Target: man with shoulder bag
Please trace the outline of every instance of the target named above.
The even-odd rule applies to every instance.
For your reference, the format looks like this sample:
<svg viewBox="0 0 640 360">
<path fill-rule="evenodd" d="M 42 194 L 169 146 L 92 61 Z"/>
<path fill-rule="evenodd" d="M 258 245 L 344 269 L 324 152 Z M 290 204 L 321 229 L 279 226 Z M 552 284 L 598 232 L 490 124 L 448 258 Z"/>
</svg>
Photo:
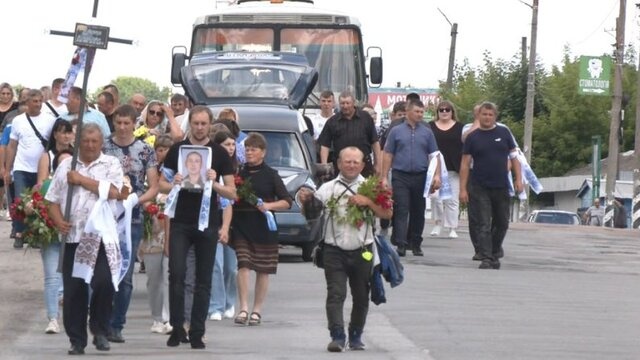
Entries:
<svg viewBox="0 0 640 360">
<path fill-rule="evenodd" d="M 331 340 L 327 347 L 329 352 L 340 352 L 344 350 L 347 340 L 344 328 L 343 309 L 346 298 L 348 281 L 353 299 L 353 303 L 348 330 L 348 345 L 351 350 L 364 350 L 365 346 L 361 339 L 368 311 L 371 272 L 373 261 L 372 248 L 374 240 L 373 228 L 365 223 L 359 227 L 348 222 L 338 220 L 344 217 L 349 204 L 370 208 L 376 217 L 388 219 L 392 217 L 392 209 L 385 209 L 365 196 L 357 194 L 358 188 L 366 179 L 361 175 L 365 165 L 364 154 L 356 147 L 349 146 L 341 150 L 337 161 L 340 174 L 334 179 L 324 184 L 314 193 L 309 189 L 301 190 L 299 197 L 303 204 L 321 202 L 325 207 L 326 228 L 322 250 L 322 258 L 327 286 L 326 311 Z"/>
<path fill-rule="evenodd" d="M 42 112 L 43 96 L 41 90 L 33 89 L 28 91 L 26 102 L 27 108 L 26 112 L 15 117 L 12 124 L 9 143 L 6 150 L 6 171 L 4 175 L 5 184 L 9 185 L 13 183 L 15 197 L 21 197 L 24 191 L 34 186 L 37 181 L 38 163 L 41 156 L 44 152 L 56 118 L 48 112 Z M 22 234 L 25 228 L 23 221 L 13 220 L 13 225 L 15 232 L 14 248 L 19 249 L 23 247 Z"/>
</svg>

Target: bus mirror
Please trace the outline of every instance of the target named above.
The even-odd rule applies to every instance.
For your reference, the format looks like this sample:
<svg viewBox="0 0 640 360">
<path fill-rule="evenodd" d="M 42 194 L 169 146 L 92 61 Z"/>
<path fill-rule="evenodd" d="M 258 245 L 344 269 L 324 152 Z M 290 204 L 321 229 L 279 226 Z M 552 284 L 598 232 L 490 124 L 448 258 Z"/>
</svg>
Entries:
<svg viewBox="0 0 640 360">
<path fill-rule="evenodd" d="M 172 84 L 177 85 L 181 85 L 181 69 L 186 65 L 187 55 L 183 53 L 174 53 L 172 58 L 171 75 L 171 80 Z"/>
<path fill-rule="evenodd" d="M 374 84 L 378 85 L 382 83 L 383 76 L 382 65 L 382 57 L 372 57 L 370 60 L 370 68 L 369 72 L 370 76 L 370 81 L 373 85 Z"/>
</svg>

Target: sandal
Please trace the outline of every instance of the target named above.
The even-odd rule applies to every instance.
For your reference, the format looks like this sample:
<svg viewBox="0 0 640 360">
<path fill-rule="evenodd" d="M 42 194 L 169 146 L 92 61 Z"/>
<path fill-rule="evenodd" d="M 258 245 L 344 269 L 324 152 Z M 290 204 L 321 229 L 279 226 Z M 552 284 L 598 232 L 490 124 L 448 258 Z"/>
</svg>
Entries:
<svg viewBox="0 0 640 360">
<path fill-rule="evenodd" d="M 234 323 L 236 324 L 243 325 L 247 325 L 247 323 L 249 319 L 249 315 L 248 311 L 244 310 L 241 310 L 236 316 L 234 319 Z"/>
<path fill-rule="evenodd" d="M 261 324 L 261 317 L 260 313 L 256 312 L 252 312 L 249 318 L 248 323 L 249 326 L 256 326 Z"/>
</svg>

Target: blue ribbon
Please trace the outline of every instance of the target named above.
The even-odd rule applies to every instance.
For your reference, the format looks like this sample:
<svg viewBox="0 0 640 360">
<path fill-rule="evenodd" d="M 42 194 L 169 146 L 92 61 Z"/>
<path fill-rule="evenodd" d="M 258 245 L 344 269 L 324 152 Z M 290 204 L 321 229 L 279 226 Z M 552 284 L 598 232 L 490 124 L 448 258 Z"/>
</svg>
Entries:
<svg viewBox="0 0 640 360">
<path fill-rule="evenodd" d="M 210 208 L 211 196 L 212 184 L 212 180 L 205 181 L 205 185 L 199 213 L 198 230 L 203 231 L 208 227 Z"/>
<path fill-rule="evenodd" d="M 272 231 L 277 231 L 277 223 L 276 223 L 274 214 L 270 211 L 265 211 L 264 213 L 266 217 L 269 230 Z M 259 198 L 258 199 L 256 206 L 259 207 L 264 205 L 264 203 L 263 199 Z"/>
</svg>

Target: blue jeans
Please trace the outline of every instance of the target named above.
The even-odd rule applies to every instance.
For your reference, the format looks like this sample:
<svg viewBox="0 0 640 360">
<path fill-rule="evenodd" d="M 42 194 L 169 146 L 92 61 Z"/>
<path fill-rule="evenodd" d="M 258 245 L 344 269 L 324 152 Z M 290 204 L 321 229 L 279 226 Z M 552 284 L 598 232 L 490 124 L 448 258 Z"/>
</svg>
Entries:
<svg viewBox="0 0 640 360">
<path fill-rule="evenodd" d="M 62 294 L 62 278 L 61 273 L 58 272 L 58 266 L 60 258 L 60 250 L 61 244 L 57 242 L 53 242 L 47 246 L 40 249 L 43 264 L 44 276 L 44 298 L 48 319 L 58 319 L 58 301 Z"/>
<path fill-rule="evenodd" d="M 209 304 L 209 314 L 216 313 L 221 313 L 235 306 L 237 298 L 237 284 L 236 280 L 238 271 L 237 266 L 237 259 L 235 251 L 229 246 L 218 243 L 216 252 L 216 256 L 214 265 L 212 283 L 212 291 L 211 300 Z"/>
<path fill-rule="evenodd" d="M 111 328 L 115 330 L 122 330 L 126 321 L 126 316 L 132 295 L 133 287 L 132 280 L 138 248 L 142 236 L 143 228 L 143 224 L 131 224 L 131 249 L 132 259 L 128 270 L 125 276 L 118 286 L 118 291 L 114 296 L 114 304 L 110 324 Z"/>
<path fill-rule="evenodd" d="M 15 197 L 22 197 L 22 193 L 27 189 L 33 187 L 37 182 L 37 173 L 33 173 L 22 171 L 13 171 L 13 179 L 14 193 Z M 26 229 L 23 221 L 12 220 L 13 227 L 17 233 L 21 233 Z M 66 207 L 66 203 L 61 205 Z"/>
</svg>

